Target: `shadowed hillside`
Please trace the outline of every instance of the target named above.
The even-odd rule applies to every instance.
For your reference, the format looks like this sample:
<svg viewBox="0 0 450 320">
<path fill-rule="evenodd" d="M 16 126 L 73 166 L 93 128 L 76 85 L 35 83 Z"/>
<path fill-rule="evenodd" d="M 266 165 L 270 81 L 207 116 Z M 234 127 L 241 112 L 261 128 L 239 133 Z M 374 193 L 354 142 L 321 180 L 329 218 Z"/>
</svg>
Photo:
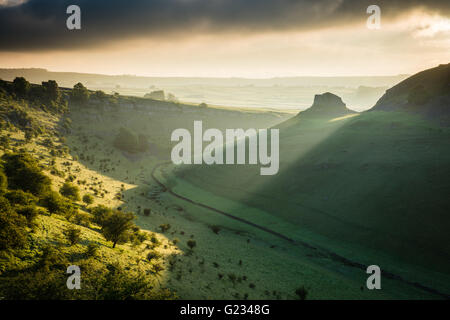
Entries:
<svg viewBox="0 0 450 320">
<path fill-rule="evenodd" d="M 280 130 L 280 172 L 274 176 L 260 176 L 258 166 L 193 166 L 176 172 L 177 176 L 197 187 L 219 196 L 256 208 L 297 226 L 297 231 L 285 230 L 275 224 L 270 225 L 273 230 L 295 239 L 305 239 L 340 253 L 347 257 L 360 262 L 381 264 L 383 270 L 400 271 L 413 281 L 423 281 L 429 285 L 439 287 L 445 292 L 450 292 L 447 285 L 450 273 L 450 237 L 448 233 L 450 222 L 449 180 L 450 176 L 450 130 L 426 119 L 415 112 L 411 113 L 406 99 L 413 94 L 410 87 L 423 84 L 423 89 L 437 97 L 422 101 L 427 115 L 431 115 L 437 102 L 449 92 L 445 90 L 448 65 L 419 73 L 388 91 L 371 112 L 341 116 L 336 112 L 337 108 L 346 113 L 345 106 L 327 93 L 331 100 L 320 107 L 316 103 L 308 110 L 278 126 Z M 223 209 L 238 216 L 245 216 L 245 210 L 229 207 Z M 440 113 L 446 110 L 447 105 L 439 105 L 436 112 Z M 319 111 L 321 117 L 307 116 Z M 258 223 L 258 218 L 255 214 L 250 221 Z M 392 112 L 378 111 L 391 108 Z M 181 186 L 178 191 L 183 194 Z"/>
<path fill-rule="evenodd" d="M 405 111 L 418 113 L 438 120 L 443 123 L 449 123 L 450 117 L 450 63 L 440 65 L 437 67 L 423 71 L 401 82 L 387 91 L 379 100 L 371 110 L 376 111 Z"/>
</svg>

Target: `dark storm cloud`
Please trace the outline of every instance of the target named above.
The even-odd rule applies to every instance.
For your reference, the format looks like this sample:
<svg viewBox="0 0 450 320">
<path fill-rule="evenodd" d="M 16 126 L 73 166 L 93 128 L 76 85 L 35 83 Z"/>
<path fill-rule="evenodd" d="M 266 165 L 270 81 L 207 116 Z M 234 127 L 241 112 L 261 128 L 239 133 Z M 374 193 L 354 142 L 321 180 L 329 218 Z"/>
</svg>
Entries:
<svg viewBox="0 0 450 320">
<path fill-rule="evenodd" d="M 450 9 L 450 0 L 413 1 L 319 0 L 167 0 L 58 0 L 30 0 L 20 5 L 0 7 L 0 51 L 63 49 L 94 46 L 110 41 L 119 40 L 130 37 L 166 37 L 177 36 L 188 37 L 194 34 L 206 32 L 212 33 L 229 32 L 263 32 L 268 30 L 307 29 L 358 22 L 364 22 L 367 16 L 365 12 L 368 5 L 377 4 L 381 7 L 383 19 L 398 15 L 420 5 L 447 15 Z M 82 13 L 82 30 L 70 31 L 66 29 L 66 8 L 73 3 L 79 5 Z"/>
</svg>

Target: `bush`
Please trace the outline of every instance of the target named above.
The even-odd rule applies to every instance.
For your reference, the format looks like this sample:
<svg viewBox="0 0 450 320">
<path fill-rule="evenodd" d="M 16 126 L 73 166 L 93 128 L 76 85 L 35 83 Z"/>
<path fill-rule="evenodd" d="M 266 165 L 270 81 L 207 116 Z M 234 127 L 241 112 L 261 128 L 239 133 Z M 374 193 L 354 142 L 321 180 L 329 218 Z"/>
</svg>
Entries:
<svg viewBox="0 0 450 320">
<path fill-rule="evenodd" d="M 298 288 L 295 292 L 297 296 L 298 296 L 300 300 L 306 300 L 306 298 L 308 294 L 308 290 L 303 286 L 302 286 Z"/>
<path fill-rule="evenodd" d="M 89 227 L 90 223 L 90 219 L 91 220 L 89 215 L 81 212 L 77 212 L 72 218 L 71 221 L 76 224 L 81 226 L 88 227 Z"/>
<path fill-rule="evenodd" d="M 221 229 L 220 226 L 216 225 L 212 225 L 211 227 L 210 225 L 211 230 L 216 234 L 217 234 L 219 233 Z"/>
<path fill-rule="evenodd" d="M 64 233 L 64 236 L 65 234 L 67 240 L 69 241 L 70 245 L 74 245 L 78 243 L 81 239 L 81 233 L 80 229 L 76 228 L 72 226 L 69 226 Z"/>
<path fill-rule="evenodd" d="M 149 216 L 151 212 L 152 211 L 148 208 L 145 208 L 144 210 L 144 214 L 145 216 Z"/>
<path fill-rule="evenodd" d="M 121 127 L 114 141 L 114 146 L 119 149 L 132 153 L 145 152 L 149 149 L 149 143 L 147 138 L 145 135 L 141 134 L 136 137 L 136 135 L 132 133 L 129 129 Z"/>
<path fill-rule="evenodd" d="M 79 192 L 79 188 L 71 183 L 69 182 L 65 182 L 58 192 L 62 193 L 60 194 L 72 200 L 73 201 L 79 201 L 80 199 Z"/>
<path fill-rule="evenodd" d="M 187 241 L 187 243 L 188 247 L 192 250 L 196 245 L 196 241 L 191 239 Z"/>
<path fill-rule="evenodd" d="M 71 203 L 70 203 L 62 197 L 57 193 L 53 191 L 50 191 L 43 197 L 41 202 L 43 206 L 47 208 L 50 214 L 53 214 L 68 215 L 74 210 Z"/>
<path fill-rule="evenodd" d="M 40 210 L 34 205 L 26 205 L 28 206 L 23 206 L 16 209 L 17 213 L 25 217 L 27 221 L 29 227 L 32 227 L 35 219 L 40 212 Z"/>
<path fill-rule="evenodd" d="M 5 194 L 5 196 L 11 204 L 16 205 L 20 205 L 24 206 L 34 204 L 38 201 L 38 198 L 34 196 L 30 193 L 25 192 L 21 190 L 11 190 Z"/>
<path fill-rule="evenodd" d="M 160 228 L 162 233 L 163 233 L 170 229 L 171 227 L 171 225 L 169 224 L 162 224 L 158 227 Z"/>
<path fill-rule="evenodd" d="M 93 203 L 94 199 L 92 195 L 88 194 L 85 194 L 82 199 L 83 201 L 87 206 Z"/>
<path fill-rule="evenodd" d="M 90 242 L 87 247 L 86 253 L 87 257 L 95 257 L 97 254 L 99 247 L 98 243 Z"/>
<path fill-rule="evenodd" d="M 49 190 L 51 182 L 49 178 L 43 174 L 41 169 L 39 167 L 37 161 L 28 154 L 20 153 L 6 153 L 2 158 L 4 161 L 4 171 L 8 179 L 8 184 L 11 189 L 20 189 L 26 192 L 29 192 L 36 196 L 40 196 Z"/>
</svg>

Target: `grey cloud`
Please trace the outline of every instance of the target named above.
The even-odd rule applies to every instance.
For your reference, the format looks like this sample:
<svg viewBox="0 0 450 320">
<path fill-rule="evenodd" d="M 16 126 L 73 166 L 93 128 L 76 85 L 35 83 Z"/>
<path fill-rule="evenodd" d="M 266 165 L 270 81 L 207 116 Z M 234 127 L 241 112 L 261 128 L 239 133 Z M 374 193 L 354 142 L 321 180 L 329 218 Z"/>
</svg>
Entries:
<svg viewBox="0 0 450 320">
<path fill-rule="evenodd" d="M 450 1 L 446 0 L 417 1 L 413 0 L 398 1 L 348 0 L 148 0 L 29 0 L 22 4 L 10 7 L 0 6 L 0 51 L 69 49 L 79 47 L 97 46 L 105 43 L 131 37 L 154 37 L 189 36 L 193 34 L 231 32 L 241 33 L 291 29 L 312 29 L 326 26 L 362 22 L 366 19 L 365 9 L 376 2 L 382 9 L 383 18 L 391 18 L 407 10 L 420 6 L 446 14 L 450 11 Z M 82 30 L 70 31 L 66 29 L 66 8 L 72 4 L 80 5 L 82 13 Z"/>
</svg>

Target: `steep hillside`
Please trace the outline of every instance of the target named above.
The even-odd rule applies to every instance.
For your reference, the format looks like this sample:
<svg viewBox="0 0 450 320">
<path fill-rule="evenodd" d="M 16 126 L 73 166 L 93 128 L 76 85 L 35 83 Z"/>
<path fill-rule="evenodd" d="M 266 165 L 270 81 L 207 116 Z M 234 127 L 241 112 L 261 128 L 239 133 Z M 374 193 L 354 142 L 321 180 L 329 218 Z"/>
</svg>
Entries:
<svg viewBox="0 0 450 320">
<path fill-rule="evenodd" d="M 371 110 L 376 111 L 402 111 L 419 113 L 439 120 L 448 123 L 450 116 L 450 63 L 440 65 L 437 67 L 423 71 L 410 77 L 391 88 L 383 95 Z"/>
</svg>

